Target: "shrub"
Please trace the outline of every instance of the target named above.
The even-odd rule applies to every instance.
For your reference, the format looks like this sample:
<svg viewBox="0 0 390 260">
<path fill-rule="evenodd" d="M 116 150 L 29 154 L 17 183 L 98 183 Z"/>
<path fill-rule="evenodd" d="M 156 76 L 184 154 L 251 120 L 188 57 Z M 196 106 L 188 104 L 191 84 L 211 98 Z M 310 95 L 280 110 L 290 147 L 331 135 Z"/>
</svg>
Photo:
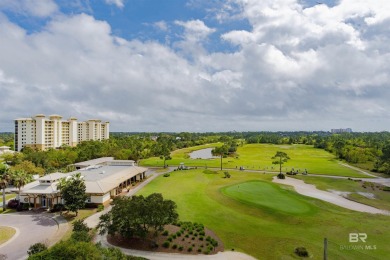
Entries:
<svg viewBox="0 0 390 260">
<path fill-rule="evenodd" d="M 164 236 L 168 236 L 169 232 L 166 230 L 161 234 Z"/>
<path fill-rule="evenodd" d="M 152 241 L 150 245 L 151 248 L 153 249 L 158 248 L 158 244 L 154 241 Z"/>
<path fill-rule="evenodd" d="M 201 235 L 199 238 L 200 241 L 203 241 L 204 239 L 203 235 L 202 237 Z"/>
<path fill-rule="evenodd" d="M 162 177 L 170 177 L 170 173 L 166 173 L 162 175 L 164 176 Z"/>
<path fill-rule="evenodd" d="M 176 234 L 173 234 L 172 237 L 174 239 L 176 239 L 177 235 L 176 237 Z"/>
<path fill-rule="evenodd" d="M 195 240 L 195 237 L 190 238 L 193 240 Z"/>
<path fill-rule="evenodd" d="M 278 179 L 285 179 L 285 175 L 283 173 L 279 173 L 277 176 Z"/>
<path fill-rule="evenodd" d="M 208 253 L 209 255 L 211 251 L 208 249 L 207 248 L 204 252 L 204 254 L 208 255 Z"/>
<path fill-rule="evenodd" d="M 75 241 L 80 242 L 90 242 L 92 240 L 92 236 L 90 235 L 88 231 L 84 231 L 84 230 L 82 231 L 76 231 L 72 233 L 71 238 L 72 239 Z"/>
<path fill-rule="evenodd" d="M 179 246 L 178 249 L 180 251 L 184 250 L 183 249 L 183 246 Z"/>
<path fill-rule="evenodd" d="M 57 212 L 60 211 L 65 210 L 65 206 L 62 204 L 55 204 L 51 210 L 49 211 L 53 212 Z"/>
<path fill-rule="evenodd" d="M 170 242 L 169 241 L 165 241 L 162 245 L 163 247 L 168 248 L 169 248 L 170 244 Z"/>
<path fill-rule="evenodd" d="M 179 231 L 177 233 L 176 231 L 176 236 L 179 237 L 183 234 Z"/>
<path fill-rule="evenodd" d="M 97 210 L 97 212 L 103 211 L 104 209 L 104 205 L 98 205 Z"/>
<path fill-rule="evenodd" d="M 386 186 L 384 188 L 383 186 L 383 191 L 390 191 L 390 187 Z"/>
<path fill-rule="evenodd" d="M 177 248 L 177 244 L 173 244 L 172 247 L 172 249 L 176 249 Z"/>
<path fill-rule="evenodd" d="M 192 246 L 188 248 L 187 251 L 190 252 L 193 250 Z"/>
<path fill-rule="evenodd" d="M 202 231 L 198 233 L 200 234 L 198 235 L 205 236 L 205 232 L 203 231 Z"/>
<path fill-rule="evenodd" d="M 306 248 L 304 247 L 297 247 L 295 250 L 295 254 L 296 254 L 301 257 L 308 257 L 309 255 L 309 254 Z"/>
<path fill-rule="evenodd" d="M 18 205 L 18 200 L 14 199 L 10 200 L 9 201 L 7 207 L 12 209 L 16 209 Z"/>
<path fill-rule="evenodd" d="M 187 234 L 184 236 L 187 238 L 190 236 Z"/>
<path fill-rule="evenodd" d="M 197 248 L 199 249 L 196 251 L 200 253 L 202 251 L 201 248 Z"/>
<path fill-rule="evenodd" d="M 47 246 L 45 244 L 41 243 L 36 243 L 32 245 L 31 245 L 28 250 L 27 252 L 29 256 L 30 256 L 34 254 L 36 254 L 45 250 L 47 250 Z"/>
<path fill-rule="evenodd" d="M 83 220 L 77 220 L 75 221 L 74 221 L 72 225 L 73 225 L 73 231 L 75 232 L 84 231 L 89 232 L 90 228 L 85 224 Z"/>
</svg>

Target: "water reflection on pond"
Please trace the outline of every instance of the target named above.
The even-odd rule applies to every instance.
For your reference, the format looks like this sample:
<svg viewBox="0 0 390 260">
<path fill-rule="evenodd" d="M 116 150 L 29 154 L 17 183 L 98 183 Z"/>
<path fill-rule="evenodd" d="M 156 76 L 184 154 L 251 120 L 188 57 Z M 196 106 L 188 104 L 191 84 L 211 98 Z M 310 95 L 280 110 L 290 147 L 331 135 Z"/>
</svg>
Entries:
<svg viewBox="0 0 390 260">
<path fill-rule="evenodd" d="M 204 148 L 206 149 L 197 150 L 190 153 L 189 154 L 190 158 L 193 159 L 208 159 L 217 158 L 217 156 L 213 156 L 211 152 L 213 148 Z"/>
</svg>

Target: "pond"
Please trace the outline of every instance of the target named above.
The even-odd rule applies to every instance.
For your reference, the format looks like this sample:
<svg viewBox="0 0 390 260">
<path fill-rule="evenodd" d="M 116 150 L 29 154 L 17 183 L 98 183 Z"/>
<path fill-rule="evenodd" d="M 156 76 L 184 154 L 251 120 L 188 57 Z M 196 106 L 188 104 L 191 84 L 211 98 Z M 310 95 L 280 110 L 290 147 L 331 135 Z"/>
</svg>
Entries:
<svg viewBox="0 0 390 260">
<path fill-rule="evenodd" d="M 209 159 L 218 158 L 218 156 L 213 156 L 211 152 L 213 148 L 204 148 L 206 149 L 197 150 L 190 153 L 189 154 L 190 158 L 193 159 Z"/>
</svg>

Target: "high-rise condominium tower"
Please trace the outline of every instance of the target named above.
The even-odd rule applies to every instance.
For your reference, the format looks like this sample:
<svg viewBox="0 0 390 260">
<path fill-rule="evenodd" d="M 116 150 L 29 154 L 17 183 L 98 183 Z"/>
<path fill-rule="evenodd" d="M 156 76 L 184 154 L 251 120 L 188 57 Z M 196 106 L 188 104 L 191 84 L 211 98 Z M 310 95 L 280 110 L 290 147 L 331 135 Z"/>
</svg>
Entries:
<svg viewBox="0 0 390 260">
<path fill-rule="evenodd" d="M 101 120 L 93 119 L 83 122 L 77 122 L 76 118 L 72 117 L 67 120 L 62 120 L 62 116 L 56 115 L 52 115 L 47 118 L 43 114 L 39 114 L 31 118 L 21 118 L 15 119 L 15 150 L 19 151 L 24 147 L 34 147 L 43 150 L 50 148 L 57 148 L 63 145 L 74 146 L 83 141 L 90 140 L 101 140 L 109 138 L 109 122 L 102 123 Z"/>
</svg>

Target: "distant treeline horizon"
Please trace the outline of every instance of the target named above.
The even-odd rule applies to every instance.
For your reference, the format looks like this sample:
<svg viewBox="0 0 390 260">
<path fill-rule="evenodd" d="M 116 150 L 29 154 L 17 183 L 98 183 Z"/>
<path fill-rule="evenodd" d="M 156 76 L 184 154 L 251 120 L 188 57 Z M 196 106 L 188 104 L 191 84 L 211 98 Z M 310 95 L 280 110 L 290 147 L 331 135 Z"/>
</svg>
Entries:
<svg viewBox="0 0 390 260">
<path fill-rule="evenodd" d="M 13 164 L 17 164 L 24 160 L 32 162 L 35 166 L 43 168 L 47 172 L 62 170 L 68 165 L 77 162 L 108 156 L 118 159 L 129 159 L 137 161 L 152 157 L 169 158 L 170 152 L 179 149 L 200 145 L 221 142 L 231 149 L 248 144 L 261 144 L 290 145 L 295 144 L 312 145 L 316 148 L 325 150 L 335 155 L 335 157 L 358 167 L 372 171 L 390 174 L 390 132 L 370 132 L 334 133 L 322 131 L 314 132 L 300 131 L 290 132 L 286 131 L 274 132 L 265 131 L 261 132 L 225 132 L 192 133 L 188 132 L 173 133 L 165 132 L 161 133 L 131 132 L 110 132 L 110 139 L 101 141 L 85 141 L 74 147 L 63 146 L 57 149 L 50 149 L 46 151 L 39 151 L 28 147 L 23 149 L 21 158 L 6 158 Z M 6 145 L 13 149 L 13 132 L 0 133 L 0 146 Z"/>
</svg>

